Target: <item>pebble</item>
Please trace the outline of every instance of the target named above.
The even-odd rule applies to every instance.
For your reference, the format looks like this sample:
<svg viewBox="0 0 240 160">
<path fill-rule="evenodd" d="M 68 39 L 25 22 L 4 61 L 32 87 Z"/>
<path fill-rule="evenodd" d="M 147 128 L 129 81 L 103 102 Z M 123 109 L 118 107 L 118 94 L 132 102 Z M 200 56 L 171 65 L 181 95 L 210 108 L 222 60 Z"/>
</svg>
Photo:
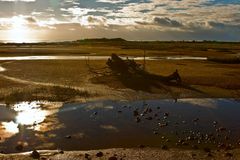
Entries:
<svg viewBox="0 0 240 160">
<path fill-rule="evenodd" d="M 64 154 L 64 151 L 63 150 L 59 150 L 60 155 L 61 154 Z"/>
<path fill-rule="evenodd" d="M 213 125 L 217 125 L 219 123 L 217 121 L 213 121 Z"/>
<path fill-rule="evenodd" d="M 168 117 L 169 115 L 169 113 L 164 113 L 164 116 Z"/>
<path fill-rule="evenodd" d="M 88 159 L 90 155 L 86 153 L 85 153 L 84 157 L 87 159 Z"/>
<path fill-rule="evenodd" d="M 95 155 L 98 157 L 103 157 L 103 152 L 99 152 Z"/>
<path fill-rule="evenodd" d="M 166 123 L 159 123 L 160 128 L 161 127 L 165 127 L 169 125 L 168 124 L 167 121 Z"/>
<path fill-rule="evenodd" d="M 31 154 L 31 157 L 34 159 L 39 159 L 40 158 L 40 154 L 35 150 L 33 150 Z"/>
</svg>

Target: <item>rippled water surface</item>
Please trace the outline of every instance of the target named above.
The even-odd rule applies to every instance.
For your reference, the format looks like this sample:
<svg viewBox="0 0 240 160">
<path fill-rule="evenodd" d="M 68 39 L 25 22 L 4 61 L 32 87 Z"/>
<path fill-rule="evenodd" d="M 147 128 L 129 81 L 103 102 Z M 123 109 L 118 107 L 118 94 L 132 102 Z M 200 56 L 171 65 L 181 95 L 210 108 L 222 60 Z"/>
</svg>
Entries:
<svg viewBox="0 0 240 160">
<path fill-rule="evenodd" d="M 180 99 L 176 102 L 170 99 L 168 100 L 125 101 L 110 101 L 110 100 L 81 103 L 67 104 L 43 102 L 23 102 L 13 105 L 8 106 L 0 103 L 0 150 L 7 153 L 32 150 L 33 148 L 44 149 L 80 150 L 119 147 L 136 147 L 140 145 L 144 145 L 154 147 L 160 147 L 163 145 L 167 145 L 171 147 L 175 147 L 210 146 L 214 147 L 224 143 L 238 148 L 238 141 L 240 137 L 240 101 L 232 99 Z"/>
</svg>

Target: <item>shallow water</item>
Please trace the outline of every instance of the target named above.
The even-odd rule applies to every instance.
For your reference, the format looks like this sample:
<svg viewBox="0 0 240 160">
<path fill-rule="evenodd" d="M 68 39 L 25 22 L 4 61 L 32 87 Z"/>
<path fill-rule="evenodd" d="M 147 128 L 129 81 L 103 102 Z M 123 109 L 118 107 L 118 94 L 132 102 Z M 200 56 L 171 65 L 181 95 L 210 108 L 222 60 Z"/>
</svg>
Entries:
<svg viewBox="0 0 240 160">
<path fill-rule="evenodd" d="M 17 56 L 13 57 L 0 57 L 0 61 L 13 60 L 106 60 L 111 57 L 109 56 Z M 146 60 L 207 60 L 207 57 L 200 57 L 182 56 L 169 56 L 167 57 L 145 57 Z M 128 58 L 136 60 L 142 60 L 145 58 L 141 57 L 131 57 L 131 56 Z M 126 59 L 127 57 L 122 57 L 120 58 Z"/>
<path fill-rule="evenodd" d="M 32 150 L 33 148 L 40 149 L 53 149 L 74 150 L 97 149 L 117 147 L 136 147 L 140 145 L 145 145 L 153 147 L 159 147 L 163 145 L 167 145 L 171 147 L 177 147 L 186 148 L 196 144 L 200 147 L 207 146 L 215 147 L 219 144 L 224 143 L 236 146 L 240 136 L 240 102 L 232 99 L 179 99 L 176 103 L 172 100 L 127 101 L 111 101 L 109 100 L 70 104 L 53 103 L 45 102 L 24 102 L 10 106 L 0 105 L 0 150 L 7 153 Z M 20 144 L 23 146 L 23 150 L 16 150 L 16 146 Z"/>
</svg>

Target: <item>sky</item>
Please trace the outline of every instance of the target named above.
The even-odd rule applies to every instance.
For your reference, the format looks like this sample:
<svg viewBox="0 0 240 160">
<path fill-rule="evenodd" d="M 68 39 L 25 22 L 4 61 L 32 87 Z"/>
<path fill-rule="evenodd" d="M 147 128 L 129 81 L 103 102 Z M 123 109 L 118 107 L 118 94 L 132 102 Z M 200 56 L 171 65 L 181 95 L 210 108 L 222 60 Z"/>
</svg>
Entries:
<svg viewBox="0 0 240 160">
<path fill-rule="evenodd" d="M 73 40 L 89 38 L 115 38 L 120 37 L 129 40 L 204 40 L 231 41 L 240 41 L 240 0 L 0 0 L 0 41 L 26 42 L 43 41 L 56 41 Z"/>
</svg>

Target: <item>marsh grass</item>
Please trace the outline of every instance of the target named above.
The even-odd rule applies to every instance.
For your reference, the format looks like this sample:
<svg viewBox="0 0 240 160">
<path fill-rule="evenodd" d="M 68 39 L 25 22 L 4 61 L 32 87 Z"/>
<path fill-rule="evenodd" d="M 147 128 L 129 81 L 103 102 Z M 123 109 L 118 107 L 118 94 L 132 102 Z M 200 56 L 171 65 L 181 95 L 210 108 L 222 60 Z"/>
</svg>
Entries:
<svg viewBox="0 0 240 160">
<path fill-rule="evenodd" d="M 3 101 L 7 103 L 14 103 L 24 101 L 44 100 L 51 101 L 59 101 L 64 102 L 69 101 L 77 97 L 84 98 L 90 97 L 91 95 L 88 91 L 75 89 L 70 87 L 49 86 L 45 87 L 34 87 L 30 86 L 32 87 L 26 87 L 21 89 L 19 88 L 15 90 L 13 90 L 10 94 L 2 95 L 1 94 L 0 101 Z"/>
</svg>

